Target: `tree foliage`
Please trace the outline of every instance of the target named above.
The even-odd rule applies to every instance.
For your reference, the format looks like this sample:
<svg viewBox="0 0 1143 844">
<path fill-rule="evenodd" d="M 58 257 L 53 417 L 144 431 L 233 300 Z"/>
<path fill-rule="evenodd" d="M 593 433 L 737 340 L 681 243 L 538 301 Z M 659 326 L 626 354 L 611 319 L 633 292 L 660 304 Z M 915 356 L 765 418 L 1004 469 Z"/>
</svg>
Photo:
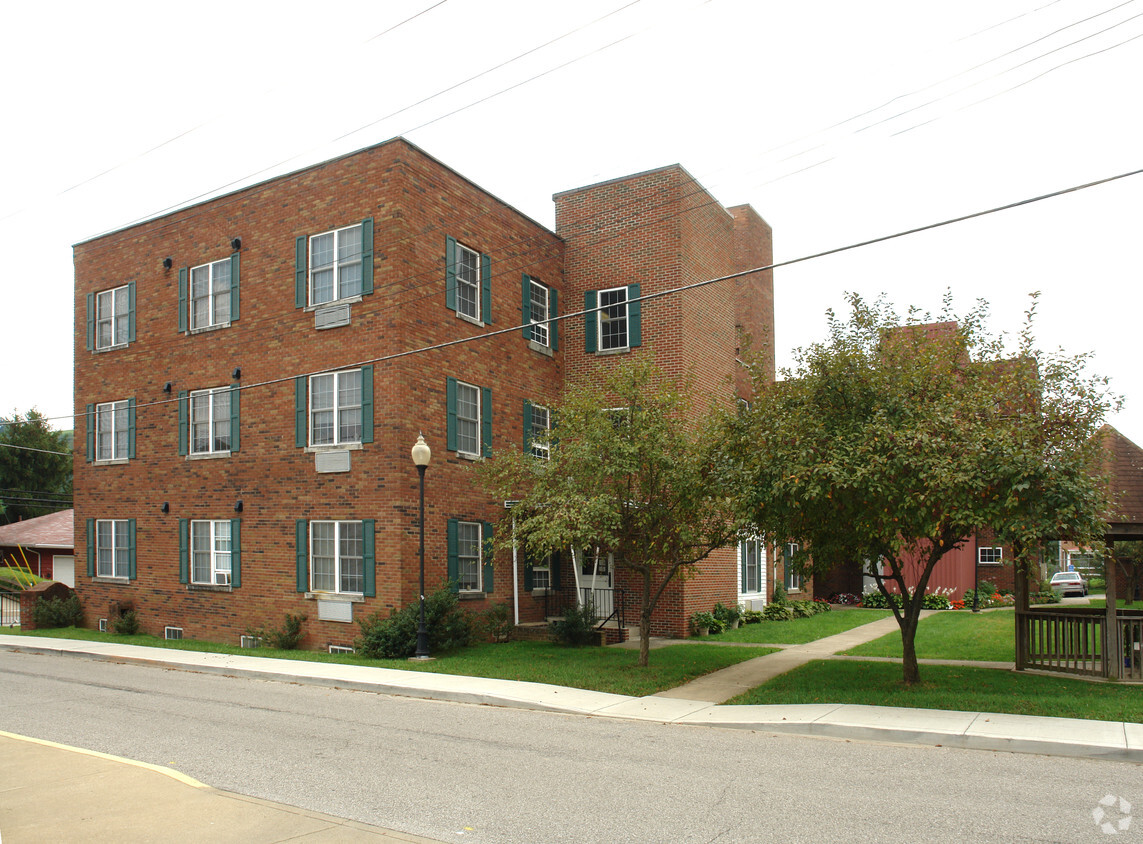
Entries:
<svg viewBox="0 0 1143 844">
<path fill-rule="evenodd" d="M 32 408 L 25 417 L 15 412 L 10 419 L 0 421 L 0 508 L 0 519 L 9 522 L 48 514 L 71 506 L 72 482 L 72 467 L 71 446 L 67 434 L 52 430 L 43 416 Z"/>
<path fill-rule="evenodd" d="M 926 587 L 936 562 L 981 527 L 994 530 L 997 542 L 1023 549 L 1017 563 L 1021 565 L 1042 540 L 1058 537 L 1095 545 L 1105 532 L 1106 485 L 1098 475 L 1101 454 L 1096 431 L 1114 402 L 1105 380 L 1086 375 L 1087 358 L 1043 353 L 1034 346 L 1034 296 L 1015 356 L 1007 355 L 1002 340 L 986 333 L 987 308 L 982 302 L 965 316 L 953 317 L 949 296 L 939 324 L 912 309 L 904 323 L 883 300 L 870 304 L 851 294 L 848 320 L 827 311 L 829 339 L 797 351 L 793 368 L 777 383 L 756 382 L 756 399 L 750 411 L 732 422 L 725 464 L 738 473 L 743 514 L 774 540 L 801 543 L 796 562 L 808 572 L 881 561 L 889 574 L 874 566 L 880 591 L 887 596 L 886 580 L 906 595 L 906 566 L 915 566 L 918 586 L 894 613 L 903 631 L 905 683 L 919 680 L 913 641 Z"/>
<path fill-rule="evenodd" d="M 711 463 L 716 435 L 717 413 L 695 414 L 684 392 L 648 364 L 632 363 L 618 366 L 601 386 L 585 385 L 569 390 L 554 411 L 550 460 L 539 460 L 526 453 L 499 453 L 479 469 L 486 487 L 496 499 L 519 500 L 495 535 L 499 549 L 511 548 L 513 537 L 529 559 L 540 559 L 549 552 L 567 549 L 613 556 L 616 567 L 633 572 L 640 585 L 641 665 L 647 665 L 651 616 L 671 580 L 689 575 L 716 548 L 732 543 L 739 531 L 730 496 L 721 488 Z"/>
</svg>

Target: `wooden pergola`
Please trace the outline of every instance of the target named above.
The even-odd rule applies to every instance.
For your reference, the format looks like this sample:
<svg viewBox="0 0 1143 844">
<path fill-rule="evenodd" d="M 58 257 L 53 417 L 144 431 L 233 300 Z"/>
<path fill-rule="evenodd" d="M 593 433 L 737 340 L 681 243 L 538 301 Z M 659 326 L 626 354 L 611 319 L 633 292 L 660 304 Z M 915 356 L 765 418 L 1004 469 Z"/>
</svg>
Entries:
<svg viewBox="0 0 1143 844">
<path fill-rule="evenodd" d="M 1105 537 L 1109 550 L 1104 562 L 1106 584 L 1106 608 L 1074 607 L 1030 607 L 1027 570 L 1016 570 L 1016 670 L 1033 669 L 1111 679 L 1143 681 L 1143 610 L 1127 610 L 1117 606 L 1121 597 L 1130 602 L 1134 596 L 1118 596 L 1115 542 L 1143 540 L 1143 450 L 1110 426 L 1102 428 L 1108 455 L 1106 468 L 1117 502 L 1117 511 Z"/>
</svg>

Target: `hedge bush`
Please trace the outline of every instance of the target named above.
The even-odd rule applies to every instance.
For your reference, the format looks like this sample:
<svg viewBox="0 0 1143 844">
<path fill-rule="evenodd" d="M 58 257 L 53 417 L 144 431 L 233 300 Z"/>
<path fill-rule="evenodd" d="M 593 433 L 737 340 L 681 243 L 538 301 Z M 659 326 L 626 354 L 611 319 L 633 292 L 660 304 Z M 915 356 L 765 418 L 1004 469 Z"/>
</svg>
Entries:
<svg viewBox="0 0 1143 844">
<path fill-rule="evenodd" d="M 389 616 L 384 618 L 379 610 L 358 622 L 362 633 L 353 643 L 356 651 L 370 658 L 403 659 L 415 655 L 420 606 L 418 600 L 399 610 L 392 610 Z M 460 609 L 457 597 L 447 584 L 425 597 L 425 616 L 430 648 L 434 653 L 469 646 L 473 636 L 472 623 L 467 613 Z"/>
<path fill-rule="evenodd" d="M 80 626 L 82 622 L 82 609 L 78 596 L 74 594 L 66 598 L 50 598 L 40 597 L 34 604 L 32 614 L 35 627 L 39 629 L 59 628 L 73 626 Z"/>
</svg>

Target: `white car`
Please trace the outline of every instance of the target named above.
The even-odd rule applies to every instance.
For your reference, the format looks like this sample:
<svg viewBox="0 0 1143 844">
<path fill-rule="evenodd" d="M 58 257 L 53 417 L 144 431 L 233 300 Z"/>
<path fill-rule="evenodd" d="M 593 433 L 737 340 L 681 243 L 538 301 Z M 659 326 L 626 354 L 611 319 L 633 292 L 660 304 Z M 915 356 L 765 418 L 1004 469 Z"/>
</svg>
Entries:
<svg viewBox="0 0 1143 844">
<path fill-rule="evenodd" d="M 1077 572 L 1060 572 L 1053 575 L 1051 579 L 1051 588 L 1065 596 L 1072 593 L 1077 593 L 1083 596 L 1087 596 L 1088 590 L 1087 583 L 1081 575 Z"/>
</svg>

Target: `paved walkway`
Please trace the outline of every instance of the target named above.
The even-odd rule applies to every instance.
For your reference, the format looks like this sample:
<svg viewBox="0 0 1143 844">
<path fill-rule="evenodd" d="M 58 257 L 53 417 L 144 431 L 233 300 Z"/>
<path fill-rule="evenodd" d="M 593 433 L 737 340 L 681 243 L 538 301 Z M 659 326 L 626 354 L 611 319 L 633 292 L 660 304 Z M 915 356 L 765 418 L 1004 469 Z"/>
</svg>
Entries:
<svg viewBox="0 0 1143 844">
<path fill-rule="evenodd" d="M 308 662 L 28 636 L 0 635 L 0 649 L 156 665 L 168 668 L 357 689 L 377 693 L 664 723 L 970 749 L 1084 757 L 1143 764 L 1143 725 L 1059 718 L 839 704 L 729 706 L 718 703 L 810 660 L 828 656 L 897 629 L 890 617 L 806 645 L 795 645 L 706 676 L 675 690 L 641 698 L 543 684 L 339 664 Z M 212 789 L 173 770 L 0 732 L 0 749 L 7 763 L 0 767 L 0 833 L 5 843 L 50 840 L 122 841 L 126 840 L 279 842 L 374 841 L 421 842 L 425 839 Z M 132 811 L 122 812 L 122 794 L 132 794 Z"/>
</svg>

